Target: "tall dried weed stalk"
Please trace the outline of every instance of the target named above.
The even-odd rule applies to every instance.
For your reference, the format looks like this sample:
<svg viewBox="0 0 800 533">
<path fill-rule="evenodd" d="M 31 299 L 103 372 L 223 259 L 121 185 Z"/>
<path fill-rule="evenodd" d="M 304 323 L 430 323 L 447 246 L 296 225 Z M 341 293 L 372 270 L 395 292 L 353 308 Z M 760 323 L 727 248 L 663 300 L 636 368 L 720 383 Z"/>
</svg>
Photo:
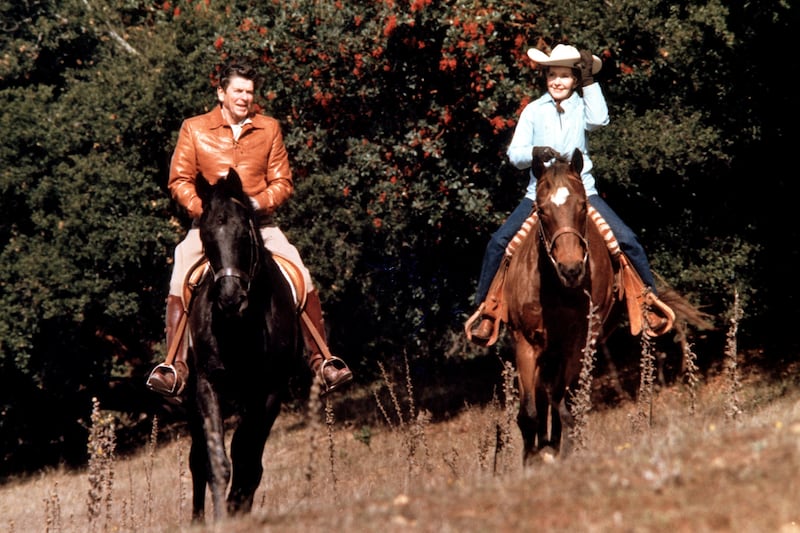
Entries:
<svg viewBox="0 0 800 533">
<path fill-rule="evenodd" d="M 182 446 L 177 446 L 177 463 L 179 466 L 179 500 L 177 508 L 178 512 L 177 523 L 181 523 L 182 519 L 188 514 L 188 478 L 189 474 L 184 461 L 183 448 Z M 180 442 L 180 437 L 177 438 L 178 442 Z"/>
<path fill-rule="evenodd" d="M 325 416 L 327 430 L 330 474 L 334 497 L 338 503 L 339 497 L 337 489 L 338 480 L 337 478 L 335 464 L 335 451 L 334 426 L 335 420 L 332 402 L 328 399 L 325 403 Z"/>
<path fill-rule="evenodd" d="M 146 499 L 144 522 L 148 527 L 152 527 L 154 514 L 153 505 L 154 498 L 153 495 L 153 477 L 155 462 L 159 420 L 157 415 L 154 415 L 149 439 L 147 445 L 147 460 L 144 467 L 146 487 L 145 501 Z"/>
<path fill-rule="evenodd" d="M 572 394 L 571 403 L 571 413 L 574 418 L 575 424 L 570 430 L 570 438 L 576 451 L 586 447 L 586 429 L 588 413 L 591 409 L 592 377 L 596 360 L 596 350 L 597 340 L 600 329 L 599 319 L 597 315 L 598 307 L 593 304 L 590 296 L 589 303 L 587 337 L 582 353 L 582 361 L 577 390 Z"/>
<path fill-rule="evenodd" d="M 692 344 L 684 338 L 681 342 L 683 360 L 684 362 L 684 372 L 686 384 L 689 391 L 690 401 L 688 410 L 689 414 L 694 415 L 696 411 L 697 401 L 697 392 L 699 387 L 700 377 L 700 372 L 697 363 L 697 357 L 692 348 Z"/>
<path fill-rule="evenodd" d="M 397 428 L 403 431 L 403 441 L 407 454 L 408 468 L 407 473 L 410 475 L 423 469 L 431 470 L 430 452 L 426 438 L 426 427 L 432 417 L 428 411 L 417 412 L 414 399 L 414 391 L 407 354 L 404 354 L 405 384 L 408 407 L 407 416 L 403 416 L 404 411 L 395 389 L 396 385 L 382 363 L 378 362 L 382 377 L 391 398 L 397 420 Z M 380 399 L 376 392 L 375 397 L 377 404 L 387 423 L 391 428 L 395 427 Z M 423 455 L 419 457 L 421 448 Z"/>
<path fill-rule="evenodd" d="M 742 412 L 740 405 L 739 395 L 741 388 L 738 366 L 737 341 L 738 324 L 742 313 L 739 302 L 738 290 L 734 290 L 734 305 L 730 322 L 730 326 L 726 336 L 725 361 L 725 366 L 727 389 L 726 412 L 726 416 L 731 419 L 737 418 Z"/>
<path fill-rule="evenodd" d="M 129 461 L 127 467 L 128 495 L 127 499 L 123 499 L 122 506 L 121 523 L 126 526 L 128 530 L 135 531 L 136 529 L 136 515 L 134 501 L 135 501 L 134 484 L 133 478 L 134 479 L 132 466 Z"/>
<path fill-rule="evenodd" d="M 488 467 L 488 452 L 493 448 L 493 456 L 492 473 L 496 476 L 504 473 L 513 467 L 512 458 L 514 450 L 512 432 L 517 411 L 517 404 L 516 400 L 518 393 L 515 386 L 517 375 L 513 364 L 509 361 L 502 361 L 503 367 L 502 375 L 503 383 L 502 400 L 498 398 L 496 392 L 493 397 L 492 406 L 495 412 L 499 413 L 498 417 L 490 419 L 490 425 L 479 441 L 479 465 L 482 471 Z"/>
<path fill-rule="evenodd" d="M 88 440 L 88 478 L 90 486 L 88 493 L 88 514 L 90 531 L 109 531 L 109 521 L 112 515 L 112 499 L 114 476 L 114 463 L 116 442 L 115 437 L 113 416 L 101 413 L 100 404 L 97 398 L 92 398 L 91 425 Z"/>
<path fill-rule="evenodd" d="M 58 494 L 58 482 L 56 481 L 53 488 L 48 497 L 44 500 L 45 512 L 45 533 L 60 533 L 62 530 L 61 503 Z M 13 532 L 13 522 L 11 530 Z"/>
<path fill-rule="evenodd" d="M 317 441 L 316 436 L 320 428 L 320 424 L 318 418 L 313 414 L 319 412 L 321 405 L 320 393 L 321 391 L 321 382 L 319 376 L 315 376 L 311 386 L 307 408 L 309 419 L 309 453 L 305 471 L 305 476 L 306 484 L 303 496 L 307 498 L 311 496 L 313 492 L 313 482 L 315 475 L 315 466 L 318 455 L 317 448 Z"/>
<path fill-rule="evenodd" d="M 636 407 L 636 411 L 632 416 L 631 422 L 633 431 L 638 432 L 648 427 L 652 421 L 652 413 L 654 394 L 655 370 L 655 356 L 653 352 L 653 347 L 649 335 L 643 331 L 640 337 L 641 352 L 640 367 L 640 382 L 637 395 Z"/>
</svg>

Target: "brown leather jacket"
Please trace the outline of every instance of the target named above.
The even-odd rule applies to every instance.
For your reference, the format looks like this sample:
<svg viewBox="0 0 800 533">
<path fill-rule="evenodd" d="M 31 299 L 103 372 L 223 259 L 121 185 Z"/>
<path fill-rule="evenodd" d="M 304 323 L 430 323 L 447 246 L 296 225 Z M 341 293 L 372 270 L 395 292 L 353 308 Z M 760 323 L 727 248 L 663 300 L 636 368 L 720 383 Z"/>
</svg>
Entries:
<svg viewBox="0 0 800 533">
<path fill-rule="evenodd" d="M 238 141 L 234 140 L 231 128 L 223 118 L 220 107 L 216 106 L 211 112 L 184 120 L 171 161 L 168 186 L 173 198 L 195 219 L 202 213 L 202 203 L 195 190 L 195 177 L 199 171 L 212 184 L 227 175 L 230 167 L 234 168 L 242 180 L 244 191 L 258 202 L 261 211 L 271 213 L 291 196 L 293 189 L 293 182 L 287 153 L 278 121 L 265 115 L 253 115 L 250 123 L 244 125 Z"/>
</svg>

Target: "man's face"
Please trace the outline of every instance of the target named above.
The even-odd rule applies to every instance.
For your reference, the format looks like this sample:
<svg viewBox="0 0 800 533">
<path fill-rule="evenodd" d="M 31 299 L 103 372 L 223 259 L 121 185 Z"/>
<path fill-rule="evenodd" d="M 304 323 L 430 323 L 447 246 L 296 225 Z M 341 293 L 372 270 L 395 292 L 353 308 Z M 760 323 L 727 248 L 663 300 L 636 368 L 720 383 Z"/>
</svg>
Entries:
<svg viewBox="0 0 800 533">
<path fill-rule="evenodd" d="M 254 81 L 236 76 L 230 78 L 229 83 L 226 89 L 218 88 L 218 99 L 222 106 L 222 111 L 223 115 L 229 123 L 238 123 L 248 117 L 252 108 L 254 96 Z"/>
</svg>

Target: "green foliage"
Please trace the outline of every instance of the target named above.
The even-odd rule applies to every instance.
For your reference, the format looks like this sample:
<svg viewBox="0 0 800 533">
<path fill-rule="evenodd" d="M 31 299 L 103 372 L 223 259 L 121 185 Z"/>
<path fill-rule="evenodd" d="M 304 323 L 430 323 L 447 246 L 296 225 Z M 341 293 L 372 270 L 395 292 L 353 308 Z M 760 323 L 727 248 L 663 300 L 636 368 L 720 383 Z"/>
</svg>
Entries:
<svg viewBox="0 0 800 533">
<path fill-rule="evenodd" d="M 714 1 L 537 2 L 394 0 L 360 3 L 289 0 L 284 2 L 77 0 L 18 2 L 0 0 L 5 30 L 0 36 L 0 97 L 3 101 L 0 185 L 0 283 L 1 447 L 12 450 L 11 442 L 46 442 L 70 430 L 57 424 L 45 435 L 23 424 L 19 405 L 43 399 L 58 406 L 68 421 L 90 404 L 77 390 L 95 395 L 112 379 L 127 375 L 140 382 L 161 348 L 163 309 L 172 251 L 188 222 L 168 198 L 165 185 L 172 148 L 181 120 L 216 105 L 212 89 L 218 63 L 234 55 L 256 60 L 264 75 L 258 104 L 282 122 L 296 182 L 296 196 L 279 213 L 281 224 L 308 264 L 322 295 L 333 346 L 366 381 L 375 372 L 374 359 L 391 362 L 407 350 L 435 359 L 462 351 L 461 324 L 472 311 L 472 296 L 486 240 L 520 198 L 528 176 L 505 163 L 505 151 L 521 108 L 542 93 L 541 81 L 526 58 L 526 49 L 568 41 L 604 57 L 600 80 L 611 110 L 611 124 L 590 137 L 600 191 L 641 238 L 657 271 L 679 290 L 723 313 L 736 287 L 756 318 L 779 292 L 761 287 L 759 226 L 765 219 L 737 184 L 747 175 L 765 173 L 742 154 L 784 145 L 785 126 L 764 111 L 790 109 L 772 65 L 758 63 L 773 41 L 761 43 L 761 36 L 787 36 L 792 7 L 782 2 L 735 5 Z"/>
</svg>

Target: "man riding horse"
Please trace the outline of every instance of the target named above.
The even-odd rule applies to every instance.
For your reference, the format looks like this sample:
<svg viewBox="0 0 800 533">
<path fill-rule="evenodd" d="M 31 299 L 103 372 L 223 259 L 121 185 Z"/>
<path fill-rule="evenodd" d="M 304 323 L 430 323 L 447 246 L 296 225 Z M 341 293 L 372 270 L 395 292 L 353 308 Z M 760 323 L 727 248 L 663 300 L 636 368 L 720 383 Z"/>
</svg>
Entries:
<svg viewBox="0 0 800 533">
<path fill-rule="evenodd" d="M 186 310 L 189 304 L 182 299 L 186 277 L 192 266 L 202 259 L 203 251 L 196 222 L 204 209 L 195 187 L 196 176 L 200 173 L 212 183 L 227 176 L 230 168 L 236 170 L 259 218 L 264 245 L 274 254 L 287 259 L 301 272 L 306 292 L 301 317 L 301 324 L 309 368 L 320 378 L 324 394 L 352 381 L 352 373 L 342 359 L 331 355 L 326 342 L 320 298 L 309 273 L 296 249 L 272 219 L 273 212 L 288 200 L 294 189 L 288 156 L 278 121 L 271 117 L 255 113 L 253 106 L 257 76 L 253 67 L 243 62 L 230 61 L 222 70 L 216 91 L 218 103 L 210 112 L 183 121 L 171 162 L 168 186 L 173 197 L 194 220 L 193 226 L 175 250 L 173 271 L 167 300 L 166 327 L 168 359 L 153 370 L 147 381 L 148 388 L 167 396 L 175 396 L 181 393 L 188 379 L 187 346 L 183 340 Z"/>
</svg>

